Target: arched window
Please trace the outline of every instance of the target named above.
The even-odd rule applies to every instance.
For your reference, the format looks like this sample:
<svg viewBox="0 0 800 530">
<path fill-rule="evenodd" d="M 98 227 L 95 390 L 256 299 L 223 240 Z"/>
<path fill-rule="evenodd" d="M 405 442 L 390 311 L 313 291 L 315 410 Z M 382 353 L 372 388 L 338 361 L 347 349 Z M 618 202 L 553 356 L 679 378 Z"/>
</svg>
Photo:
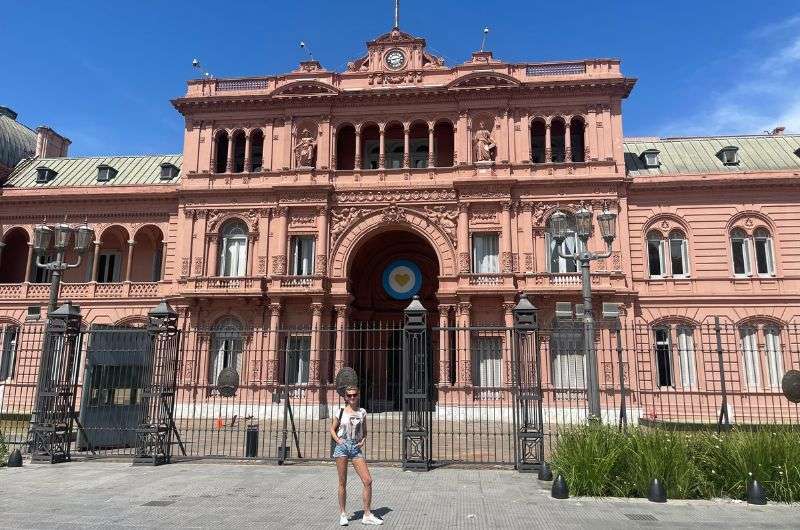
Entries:
<svg viewBox="0 0 800 530">
<path fill-rule="evenodd" d="M 548 219 L 548 227 L 546 239 L 549 255 L 549 271 L 552 273 L 573 273 L 577 272 L 577 264 L 575 259 L 562 258 L 558 253 L 556 241 L 550 237 L 550 222 Z M 563 254 L 570 255 L 576 252 L 582 245 L 576 234 L 576 225 L 574 216 L 568 214 L 568 230 L 567 235 L 560 247 Z"/>
<path fill-rule="evenodd" d="M 756 274 L 770 276 L 775 274 L 772 237 L 769 231 L 764 228 L 759 228 L 754 231 L 754 240 L 756 267 Z"/>
<path fill-rule="evenodd" d="M 565 140 L 566 126 L 564 120 L 560 116 L 551 121 L 550 131 L 551 135 L 551 150 L 552 162 L 557 163 L 561 163 L 565 162 L 565 146 L 566 148 Z"/>
<path fill-rule="evenodd" d="M 664 256 L 664 248 L 663 237 L 661 233 L 655 230 L 647 233 L 647 246 L 648 264 L 649 276 L 652 278 L 658 278 L 666 276 L 666 266 Z"/>
<path fill-rule="evenodd" d="M 734 229 L 731 233 L 731 248 L 734 273 L 736 275 L 746 276 L 751 275 L 749 239 L 746 233 L 740 229 Z"/>
<path fill-rule="evenodd" d="M 14 371 L 16 363 L 16 357 L 19 331 L 19 327 L 12 324 L 0 326 L 0 347 L 3 347 L 0 351 L 0 382 L 5 380 L 14 378 Z"/>
<path fill-rule="evenodd" d="M 571 162 L 585 162 L 585 146 L 584 135 L 585 127 L 583 119 L 579 117 L 573 117 L 570 122 Z"/>
<path fill-rule="evenodd" d="M 221 371 L 226 368 L 232 368 L 238 372 L 241 372 L 241 358 L 243 343 L 243 328 L 240 322 L 236 319 L 231 317 L 227 317 L 214 326 L 213 337 L 211 344 L 212 349 L 210 357 L 211 362 L 209 369 L 209 384 L 216 385 Z"/>
<path fill-rule="evenodd" d="M 352 125 L 346 124 L 339 128 L 336 135 L 336 170 L 351 170 L 355 169 L 356 137 L 355 129 Z"/>
<path fill-rule="evenodd" d="M 220 235 L 219 276 L 230 277 L 241 277 L 246 275 L 248 236 L 247 226 L 240 220 L 232 220 L 223 225 Z"/>
<path fill-rule="evenodd" d="M 261 172 L 263 169 L 263 157 L 264 135 L 261 129 L 256 129 L 250 132 L 250 164 L 252 172 Z"/>
<path fill-rule="evenodd" d="M 451 167 L 455 165 L 454 157 L 455 153 L 454 128 L 451 122 L 443 120 L 436 123 L 434 127 L 434 145 L 435 167 Z"/>
<path fill-rule="evenodd" d="M 215 163 L 214 165 L 215 173 L 225 173 L 226 169 L 228 153 L 228 135 L 226 131 L 221 131 L 216 135 L 215 146 Z"/>
<path fill-rule="evenodd" d="M 535 164 L 543 163 L 547 162 L 546 157 L 546 126 L 543 120 L 537 119 L 531 124 L 531 162 Z"/>
<path fill-rule="evenodd" d="M 781 342 L 781 332 L 780 327 L 773 323 L 763 324 L 751 323 L 741 327 L 740 331 L 744 377 L 744 381 L 748 390 L 755 391 L 762 389 L 762 373 L 766 370 L 766 377 L 764 383 L 765 389 L 779 389 L 783 378 L 783 356 Z M 763 344 L 763 349 L 759 344 Z"/>
<path fill-rule="evenodd" d="M 245 163 L 246 137 L 244 131 L 238 129 L 233 136 L 233 172 L 240 173 L 244 171 Z"/>
<path fill-rule="evenodd" d="M 694 339 L 694 328 L 689 325 L 682 324 L 680 325 L 659 325 L 653 329 L 654 351 L 654 364 L 657 374 L 656 380 L 659 387 L 679 387 L 685 389 L 695 389 L 697 384 Z M 677 352 L 677 367 L 675 364 Z"/>
<path fill-rule="evenodd" d="M 675 277 L 689 276 L 689 267 L 688 244 L 685 234 L 679 230 L 674 230 L 669 233 L 669 242 L 671 275 Z"/>
</svg>

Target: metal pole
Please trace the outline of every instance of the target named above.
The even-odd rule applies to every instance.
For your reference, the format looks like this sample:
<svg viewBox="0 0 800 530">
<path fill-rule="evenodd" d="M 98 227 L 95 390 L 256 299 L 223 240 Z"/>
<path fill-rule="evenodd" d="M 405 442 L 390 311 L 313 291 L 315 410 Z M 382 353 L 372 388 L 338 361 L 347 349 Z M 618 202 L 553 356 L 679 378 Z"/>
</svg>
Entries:
<svg viewBox="0 0 800 530">
<path fill-rule="evenodd" d="M 594 323 L 592 306 L 590 269 L 591 257 L 585 250 L 579 257 L 582 271 L 582 286 L 584 317 L 584 343 L 587 366 L 587 395 L 590 420 L 600 422 L 601 418 L 599 383 L 598 375 L 596 353 L 594 342 Z M 587 241 L 584 241 L 584 249 Z"/>
<path fill-rule="evenodd" d="M 622 343 L 621 324 L 619 318 L 617 318 L 614 323 L 616 335 L 616 348 L 617 352 L 621 400 L 620 407 L 620 423 L 619 427 L 621 431 L 627 424 L 626 395 L 625 381 L 624 376 L 625 376 L 623 360 L 623 352 Z"/>
<path fill-rule="evenodd" d="M 716 316 L 714 325 L 716 341 L 716 345 L 718 360 L 718 365 L 720 373 L 720 378 L 722 398 L 720 413 L 718 419 L 718 433 L 721 432 L 723 423 L 727 429 L 730 424 L 727 401 L 727 393 L 725 373 L 723 347 L 722 349 L 720 318 Z"/>
<path fill-rule="evenodd" d="M 64 252 L 59 250 L 52 272 L 49 297 L 48 314 L 56 310 L 57 306 L 57 302 L 60 286 L 63 262 L 64 260 Z"/>
</svg>

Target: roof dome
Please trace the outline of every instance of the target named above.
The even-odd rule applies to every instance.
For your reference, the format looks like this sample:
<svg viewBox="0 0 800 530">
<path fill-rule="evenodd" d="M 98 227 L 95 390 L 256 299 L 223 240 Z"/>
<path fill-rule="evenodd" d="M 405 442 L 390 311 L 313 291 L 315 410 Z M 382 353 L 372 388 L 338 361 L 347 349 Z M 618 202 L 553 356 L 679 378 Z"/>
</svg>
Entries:
<svg viewBox="0 0 800 530">
<path fill-rule="evenodd" d="M 25 158 L 31 157 L 35 154 L 36 144 L 36 133 L 27 127 L 16 121 L 17 114 L 9 108 L 0 105 L 0 165 L 12 168 L 21 160 Z"/>
</svg>

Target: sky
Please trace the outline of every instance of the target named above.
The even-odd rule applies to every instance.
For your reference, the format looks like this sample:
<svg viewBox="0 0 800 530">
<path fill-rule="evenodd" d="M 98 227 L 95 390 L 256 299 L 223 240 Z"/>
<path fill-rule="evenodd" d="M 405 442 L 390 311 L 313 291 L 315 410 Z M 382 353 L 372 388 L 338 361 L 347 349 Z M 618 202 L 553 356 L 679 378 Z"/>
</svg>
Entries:
<svg viewBox="0 0 800 530">
<path fill-rule="evenodd" d="M 306 55 L 298 43 L 304 40 L 313 54 L 328 70 L 344 70 L 346 62 L 363 54 L 366 41 L 392 29 L 394 0 L 214 1 L 4 0 L 1 23 L 0 104 L 13 108 L 27 126 L 48 125 L 71 139 L 71 156 L 178 153 L 182 150 L 182 118 L 169 102 L 184 93 L 186 80 L 197 76 L 191 65 L 194 57 L 216 77 L 273 75 L 293 70 Z M 450 66 L 464 62 L 480 45 L 484 26 L 490 28 L 487 46 L 497 58 L 514 63 L 612 57 L 621 59 L 624 75 L 639 79 L 622 112 L 625 136 L 666 136 L 758 134 L 782 124 L 790 132 L 800 133 L 800 3 L 796 0 L 626 0 L 544 2 L 539 0 L 401 0 L 400 29 L 427 39 L 429 50 L 445 59 Z"/>
</svg>

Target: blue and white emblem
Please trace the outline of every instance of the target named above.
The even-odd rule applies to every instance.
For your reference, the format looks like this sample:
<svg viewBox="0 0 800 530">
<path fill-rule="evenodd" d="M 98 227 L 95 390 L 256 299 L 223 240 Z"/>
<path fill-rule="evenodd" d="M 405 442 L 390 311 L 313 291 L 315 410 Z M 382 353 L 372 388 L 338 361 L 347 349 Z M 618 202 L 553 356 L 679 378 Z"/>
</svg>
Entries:
<svg viewBox="0 0 800 530">
<path fill-rule="evenodd" d="M 396 260 L 388 265 L 383 274 L 383 285 L 384 289 L 391 298 L 398 300 L 407 300 L 418 294 L 421 288 L 422 282 L 422 275 L 418 266 L 413 262 L 406 260 Z"/>
</svg>

